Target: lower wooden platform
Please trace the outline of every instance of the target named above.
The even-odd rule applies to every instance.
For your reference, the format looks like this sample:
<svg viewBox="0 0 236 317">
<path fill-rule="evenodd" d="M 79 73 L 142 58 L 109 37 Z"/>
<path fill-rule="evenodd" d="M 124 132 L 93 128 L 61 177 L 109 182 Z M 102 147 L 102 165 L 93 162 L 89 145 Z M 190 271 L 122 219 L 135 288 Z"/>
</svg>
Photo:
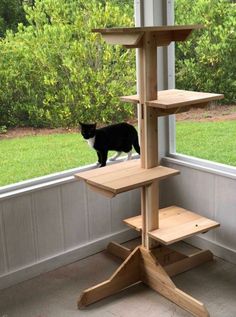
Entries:
<svg viewBox="0 0 236 317">
<path fill-rule="evenodd" d="M 125 260 L 122 264 L 108 280 L 101 283 L 86 290 L 82 293 L 78 303 L 78 308 L 83 308 L 93 303 L 118 292 L 137 283 L 143 282 L 151 288 L 189 312 L 193 315 L 199 317 L 207 317 L 209 314 L 203 303 L 200 302 L 194 298 L 178 289 L 173 282 L 170 277 L 178 274 L 195 267 L 207 261 L 212 260 L 213 256 L 210 251 L 200 251 L 190 256 L 187 256 L 163 246 L 159 246 L 154 250 L 150 251 L 140 245 L 132 251 L 116 243 L 110 243 L 108 247 L 109 251 Z"/>
<path fill-rule="evenodd" d="M 175 206 L 171 206 L 159 210 L 159 229 L 154 230 L 149 232 L 148 235 L 152 238 L 162 243 L 162 244 L 169 245 L 178 241 L 180 241 L 186 238 L 199 233 L 204 233 L 221 225 L 218 222 L 202 216 L 198 214 L 180 207 Z M 133 217 L 124 220 L 125 223 L 132 228 L 138 231 L 142 231 L 142 219 L 141 215 Z"/>
</svg>

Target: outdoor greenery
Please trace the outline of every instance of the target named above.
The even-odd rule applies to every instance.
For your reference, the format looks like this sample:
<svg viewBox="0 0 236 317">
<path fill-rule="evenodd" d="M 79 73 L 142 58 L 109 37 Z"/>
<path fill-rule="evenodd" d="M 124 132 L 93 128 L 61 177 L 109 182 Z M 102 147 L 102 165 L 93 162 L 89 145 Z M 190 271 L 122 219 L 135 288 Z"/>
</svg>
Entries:
<svg viewBox="0 0 236 317">
<path fill-rule="evenodd" d="M 127 50 L 120 46 L 106 45 L 99 34 L 93 33 L 90 29 L 118 26 L 134 26 L 133 0 L 0 0 L 0 134 L 5 133 L 11 127 L 27 126 L 38 127 L 76 127 L 79 121 L 95 121 L 101 124 L 126 120 L 133 116 L 135 107 L 129 104 L 119 103 L 119 96 L 132 94 L 136 92 L 135 57 L 135 50 Z M 234 104 L 236 96 L 236 3 L 231 0 L 175 0 L 176 24 L 202 24 L 207 28 L 193 32 L 188 41 L 176 43 L 176 87 L 180 89 L 225 93 L 224 103 Z M 27 179 L 95 162 L 97 157 L 95 151 L 90 150 L 79 134 L 71 133 L 0 140 L 0 159 L 2 168 L 0 175 L 0 186 Z M 234 121 L 221 122 L 177 122 L 177 151 L 181 153 L 236 166 L 235 138 L 236 128 Z"/>
<path fill-rule="evenodd" d="M 1 140 L 0 145 L 0 160 L 2 168 L 0 175 L 0 186 L 1 186 L 44 175 L 97 162 L 96 152 L 89 147 L 86 141 L 84 141 L 79 133 L 69 133 L 67 134 L 55 134 L 36 136 L 32 136 L 10 139 Z M 236 166 L 236 133 L 236 126 L 234 121 L 216 122 L 191 122 L 179 121 L 176 126 L 177 140 L 177 152 L 230 165 Z M 114 154 L 111 151 L 110 155 Z"/>
<path fill-rule="evenodd" d="M 183 122 L 177 122 L 176 127 L 176 144 L 177 152 L 195 157 L 226 164 L 236 166 L 236 126 L 235 121 L 231 121 L 205 122 L 193 122 L 191 121 L 187 122 L 181 121 Z"/>
<path fill-rule="evenodd" d="M 34 7 L 24 6 L 28 25 L 19 24 L 17 32 L 9 31 L 0 43 L 0 126 L 27 126 L 42 127 L 75 126 L 79 121 L 96 121 L 103 123 L 125 120 L 132 116 L 133 106 L 119 104 L 118 99 L 120 95 L 135 93 L 135 50 L 127 50 L 120 46 L 107 45 L 98 34 L 90 32 L 95 27 L 129 26 L 133 25 L 133 18 L 130 12 L 130 7 L 125 4 L 118 6 L 114 0 L 99 1 L 95 0 L 37 0 Z"/>
<path fill-rule="evenodd" d="M 26 23 L 25 14 L 23 7 L 23 1 L 21 0 L 1 0 L 0 5 L 0 37 L 3 37 L 5 34 L 7 29 L 10 29 L 16 32 L 18 23 Z"/>
<path fill-rule="evenodd" d="M 235 1 L 223 0 L 197 0 L 193 1 L 185 0 L 175 0 L 176 14 L 176 24 L 201 24 L 206 27 L 201 30 L 193 32 L 193 33 L 188 41 L 176 43 L 176 87 L 181 89 L 212 92 L 224 93 L 225 97 L 222 103 L 236 103 L 236 45 L 236 5 Z"/>
<path fill-rule="evenodd" d="M 0 180 L 0 186 L 1 186 L 53 173 L 87 164 L 96 162 L 96 152 L 89 148 L 86 141 L 83 140 L 80 134 L 55 134 L 36 136 L 31 136 L 19 138 L 1 140 L 0 145 L 0 157 L 1 167 Z"/>
<path fill-rule="evenodd" d="M 129 26 L 133 25 L 133 0 L 90 0 L 2 0 L 0 6 L 0 36 L 4 36 L 0 42 L 0 128 L 4 131 L 8 128 L 14 126 L 52 127 L 65 126 L 76 126 L 79 120 L 84 121 L 96 121 L 103 124 L 125 120 L 133 115 L 134 107 L 128 104 L 119 103 L 118 96 L 131 94 L 135 92 L 135 50 L 127 50 L 119 46 L 106 45 L 99 35 L 92 33 L 91 29 L 96 27 Z M 190 89 L 225 93 L 225 98 L 223 102 L 234 103 L 236 94 L 236 84 L 235 80 L 236 66 L 235 54 L 236 50 L 236 7 L 232 0 L 175 0 L 176 8 L 176 23 L 181 24 L 203 23 L 207 29 L 194 32 L 189 41 L 177 44 L 176 51 L 176 74 L 177 88 Z"/>
</svg>

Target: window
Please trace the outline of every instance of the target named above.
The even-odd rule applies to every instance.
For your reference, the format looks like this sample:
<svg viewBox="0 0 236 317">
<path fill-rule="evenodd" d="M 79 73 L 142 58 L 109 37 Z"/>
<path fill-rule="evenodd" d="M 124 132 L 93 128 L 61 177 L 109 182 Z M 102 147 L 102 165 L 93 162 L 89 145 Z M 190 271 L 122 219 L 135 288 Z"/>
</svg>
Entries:
<svg viewBox="0 0 236 317">
<path fill-rule="evenodd" d="M 134 24 L 133 11 L 133 0 L 119 1 L 111 1 L 108 5 L 102 0 L 96 4 L 84 1 L 80 5 L 75 1 L 59 1 L 60 10 L 53 6 L 53 1 L 49 1 L 44 7 L 37 3 L 28 13 L 30 26 L 20 27 L 20 32 L 16 32 L 14 37 L 9 33 L 0 43 L 2 54 L 0 65 L 1 71 L 0 78 L 1 84 L 0 95 L 0 186 L 4 192 L 4 186 L 24 181 L 18 186 L 22 187 L 61 177 L 73 174 L 76 167 L 90 164 L 97 161 L 96 152 L 89 149 L 76 128 L 71 129 L 67 127 L 76 127 L 78 121 L 99 121 L 105 124 L 126 119 L 131 115 L 132 105 L 127 106 L 125 112 L 123 107 L 116 107 L 120 95 L 131 94 L 128 89 L 135 87 L 135 54 L 134 50 L 129 54 L 122 47 L 106 46 L 101 38 L 90 30 L 96 26 L 130 25 Z M 30 179 L 49 175 L 48 177 L 26 181 Z M 19 126 L 24 128 L 14 129 Z M 40 127 L 44 130 L 35 129 Z"/>
<path fill-rule="evenodd" d="M 233 172 L 235 173 L 236 159 L 236 117 L 235 113 L 236 109 L 235 72 L 236 63 L 234 57 L 236 53 L 235 38 L 235 32 L 233 32 L 233 24 L 235 20 L 235 3 L 227 1 L 211 6 L 207 2 L 198 1 L 190 2 L 186 0 L 176 0 L 175 4 L 176 24 L 197 24 L 201 23 L 207 26 L 206 28 L 193 33 L 188 41 L 183 43 L 176 43 L 176 88 L 181 89 L 219 93 L 223 93 L 225 96 L 221 103 L 209 105 L 207 108 L 201 109 L 196 108 L 186 113 L 176 115 L 175 126 L 175 132 L 172 132 L 172 147 L 171 151 L 174 156 L 190 162 L 197 162 L 209 167 L 209 166 Z"/>
</svg>

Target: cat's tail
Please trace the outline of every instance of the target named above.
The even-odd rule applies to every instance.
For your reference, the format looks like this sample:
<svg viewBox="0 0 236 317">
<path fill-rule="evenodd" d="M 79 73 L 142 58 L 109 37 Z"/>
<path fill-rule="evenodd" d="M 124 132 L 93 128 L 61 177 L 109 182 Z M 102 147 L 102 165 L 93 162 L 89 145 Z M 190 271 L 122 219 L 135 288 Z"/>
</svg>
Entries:
<svg viewBox="0 0 236 317">
<path fill-rule="evenodd" d="M 136 152 L 140 155 L 140 148 L 138 138 L 138 136 L 137 131 L 136 133 L 133 140 L 133 146 Z"/>
</svg>

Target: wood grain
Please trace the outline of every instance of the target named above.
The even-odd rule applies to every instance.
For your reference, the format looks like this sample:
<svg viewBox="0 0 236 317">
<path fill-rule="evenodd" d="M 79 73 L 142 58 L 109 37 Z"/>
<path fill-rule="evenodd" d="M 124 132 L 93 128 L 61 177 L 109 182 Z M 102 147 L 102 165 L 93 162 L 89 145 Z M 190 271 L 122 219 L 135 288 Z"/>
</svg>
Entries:
<svg viewBox="0 0 236 317">
<path fill-rule="evenodd" d="M 136 47 L 141 39 L 143 35 L 143 32 L 138 32 L 136 33 L 128 33 L 124 34 L 116 33 L 105 33 L 104 32 L 103 37 L 108 44 L 114 44 L 118 43 L 122 45 Z"/>
<path fill-rule="evenodd" d="M 75 177 L 81 180 L 85 180 L 88 184 L 98 188 L 99 192 L 104 194 L 111 197 L 117 194 L 143 186 L 150 184 L 156 180 L 161 180 L 171 176 L 178 175 L 180 171 L 161 166 L 158 166 L 151 169 L 145 169 L 140 167 L 140 160 L 132 160 L 130 161 L 121 163 L 108 166 L 101 168 L 88 171 L 76 174 Z"/>
<path fill-rule="evenodd" d="M 78 301 L 78 308 L 82 308 L 106 297 L 116 293 L 129 286 L 140 281 L 140 267 L 139 265 L 140 251 L 138 246 L 126 259 L 110 278 L 110 279 L 88 289 L 83 292 L 80 297 Z"/>
<path fill-rule="evenodd" d="M 110 242 L 108 245 L 106 250 L 113 255 L 114 255 L 124 260 L 131 254 L 131 250 L 124 246 L 115 242 Z"/>
<path fill-rule="evenodd" d="M 206 103 L 206 104 L 211 101 L 222 99 L 224 98 L 224 94 L 220 94 L 201 92 L 188 91 L 175 89 L 166 90 L 158 91 L 158 99 L 152 99 L 147 100 L 147 105 L 151 107 L 167 110 L 181 107 L 194 106 L 198 106 L 199 104 Z M 139 102 L 139 95 L 133 95 L 131 96 L 126 96 L 120 97 L 120 101 L 129 102 L 136 104 Z"/>
<path fill-rule="evenodd" d="M 205 232 L 221 225 L 217 222 L 202 216 L 198 214 L 176 206 L 171 206 L 159 210 L 159 229 L 149 232 L 150 236 L 160 242 L 166 245 L 169 245 L 175 242 L 180 241 L 190 236 L 204 232 Z M 133 228 L 138 231 L 142 231 L 142 220 L 141 215 L 125 219 L 124 221 L 127 225 Z"/>
<path fill-rule="evenodd" d="M 154 26 L 146 27 L 148 26 L 142 27 L 124 27 L 104 28 L 96 28 L 91 31 L 93 32 L 97 32 L 102 34 L 113 33 L 122 33 L 120 34 L 127 33 L 147 32 L 154 32 L 177 31 L 191 30 L 202 29 L 203 25 L 198 24 L 200 25 L 182 25 L 162 26 Z"/>
</svg>

